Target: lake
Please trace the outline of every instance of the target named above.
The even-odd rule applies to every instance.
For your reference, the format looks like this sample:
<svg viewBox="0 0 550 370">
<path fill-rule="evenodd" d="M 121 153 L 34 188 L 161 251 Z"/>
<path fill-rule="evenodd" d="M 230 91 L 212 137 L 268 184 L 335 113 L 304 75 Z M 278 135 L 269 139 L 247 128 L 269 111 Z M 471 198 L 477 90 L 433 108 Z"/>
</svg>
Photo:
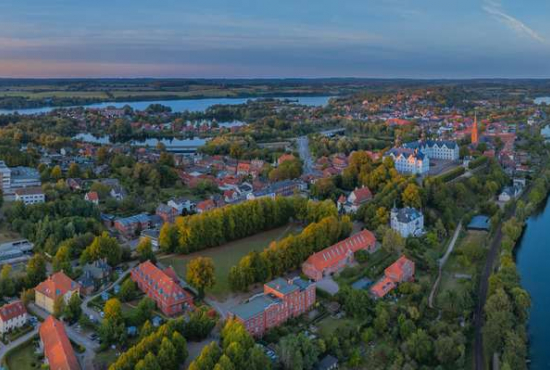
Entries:
<svg viewBox="0 0 550 370">
<path fill-rule="evenodd" d="M 137 140 L 130 141 L 130 145 L 135 146 L 144 146 L 155 147 L 160 142 L 165 145 L 166 149 L 170 151 L 194 152 L 198 147 L 204 145 L 207 140 L 199 138 L 185 139 L 163 139 L 150 138 L 141 141 Z M 109 136 L 102 136 L 98 137 L 88 133 L 80 133 L 74 137 L 74 139 L 86 142 L 100 144 L 107 144 L 112 143 L 109 138 Z M 189 149 L 181 149 L 185 147 Z"/>
<path fill-rule="evenodd" d="M 531 361 L 530 370 L 537 370 L 550 369 L 550 352 L 548 348 L 550 341 L 550 319 L 547 311 L 550 306 L 550 276 L 548 272 L 550 268 L 550 245 L 548 241 L 550 237 L 550 207 L 547 199 L 544 210 L 530 217 L 521 239 L 517 247 L 517 265 L 521 278 L 522 286 L 531 294 L 532 305 L 528 330 L 530 342 L 530 352 L 529 357 Z"/>
<path fill-rule="evenodd" d="M 257 98 L 211 98 L 207 99 L 164 100 L 139 101 L 127 102 L 110 102 L 98 103 L 84 106 L 87 108 L 105 108 L 109 106 L 120 108 L 126 105 L 130 106 L 136 110 L 145 110 L 151 104 L 161 104 L 170 107 L 173 112 L 181 112 L 187 110 L 197 112 L 202 112 L 214 105 L 223 104 L 227 105 L 232 104 L 241 104 L 245 103 L 249 100 L 259 99 Z M 332 96 L 304 96 L 302 97 L 276 97 L 273 99 L 287 99 L 295 101 L 299 104 L 310 106 L 324 106 Z M 70 108 L 68 107 L 43 107 L 39 108 L 34 108 L 11 110 L 4 110 L 0 109 L 0 114 L 12 114 L 16 112 L 27 115 L 35 114 L 46 113 L 58 108 Z"/>
<path fill-rule="evenodd" d="M 550 104 L 550 97 L 539 97 L 535 99 L 534 98 L 534 103 L 538 105 L 543 103 Z"/>
</svg>

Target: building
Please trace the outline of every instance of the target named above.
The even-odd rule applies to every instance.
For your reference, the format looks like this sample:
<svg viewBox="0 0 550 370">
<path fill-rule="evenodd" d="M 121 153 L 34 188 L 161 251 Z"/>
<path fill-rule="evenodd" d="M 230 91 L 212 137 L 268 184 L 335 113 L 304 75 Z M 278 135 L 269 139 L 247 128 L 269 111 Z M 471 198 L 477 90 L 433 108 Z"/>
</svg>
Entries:
<svg viewBox="0 0 550 370">
<path fill-rule="evenodd" d="M 174 223 L 175 219 L 179 214 L 177 209 L 170 206 L 166 204 L 160 204 L 156 209 L 156 215 L 157 215 L 162 218 L 162 220 L 166 223 Z"/>
<path fill-rule="evenodd" d="M 418 141 L 404 144 L 402 147 L 415 150 L 416 149 L 423 153 L 426 156 L 431 159 L 450 160 L 454 161 L 459 159 L 459 155 L 460 151 L 459 147 L 456 142 L 452 141 L 444 140 L 428 140 L 424 141 Z"/>
<path fill-rule="evenodd" d="M 416 149 L 410 149 L 400 147 L 402 148 L 391 148 L 383 157 L 391 157 L 394 162 L 396 170 L 400 173 L 405 174 L 421 175 L 426 174 L 429 170 L 429 158 L 420 151 Z"/>
<path fill-rule="evenodd" d="M 408 259 L 404 256 L 401 256 L 397 261 L 385 269 L 385 275 L 378 282 L 371 287 L 370 292 L 377 298 L 381 298 L 397 287 L 397 284 L 414 280 L 415 266 L 414 262 Z"/>
<path fill-rule="evenodd" d="M 251 200 L 264 197 L 270 197 L 274 198 L 277 196 L 293 196 L 295 193 L 308 187 L 306 184 L 300 181 L 284 180 L 273 183 L 265 189 L 260 190 L 247 194 L 247 199 Z"/>
<path fill-rule="evenodd" d="M 334 370 L 338 369 L 338 359 L 330 355 L 326 355 L 326 356 L 322 358 L 319 362 L 314 368 L 314 370 Z"/>
<path fill-rule="evenodd" d="M 153 219 L 156 216 L 151 216 L 147 214 L 144 213 L 140 214 L 123 218 L 119 218 L 114 221 L 114 228 L 116 229 L 127 238 L 131 238 L 143 230 L 151 228 L 156 226 L 157 221 Z"/>
<path fill-rule="evenodd" d="M 411 236 L 419 236 L 423 234 L 424 230 L 424 217 L 422 213 L 414 208 L 408 207 L 398 209 L 394 207 L 391 211 L 391 228 L 396 231 L 400 233 L 404 238 Z"/>
<path fill-rule="evenodd" d="M 81 276 L 78 280 L 78 282 L 81 287 L 81 292 L 84 294 L 89 294 L 110 281 L 110 277 L 112 272 L 112 267 L 107 263 L 106 259 L 101 259 L 87 264 L 83 266 L 82 270 L 83 272 Z"/>
<path fill-rule="evenodd" d="M 157 252 L 159 249 L 159 244 L 160 230 L 158 229 L 145 229 L 147 230 L 143 230 L 140 234 L 140 241 L 146 239 L 148 239 L 151 243 L 153 252 Z"/>
<path fill-rule="evenodd" d="M 23 262 L 29 259 L 32 253 L 34 247 L 33 243 L 32 243 L 25 239 L 14 241 L 0 244 L 0 264 L 11 264 L 19 262 Z"/>
<path fill-rule="evenodd" d="M 24 304 L 19 300 L 12 302 L 0 307 L 0 334 L 3 334 L 17 328 L 24 326 L 28 320 L 28 316 L 27 311 Z"/>
<path fill-rule="evenodd" d="M 302 268 L 303 273 L 311 279 L 315 281 L 319 281 L 324 277 L 340 271 L 354 261 L 354 253 L 360 250 L 364 250 L 370 253 L 374 252 L 376 245 L 376 240 L 374 234 L 368 230 L 364 230 L 312 255 L 303 263 Z"/>
<path fill-rule="evenodd" d="M 179 280 L 172 267 L 162 270 L 149 261 L 147 261 L 135 267 L 131 272 L 131 278 L 146 295 L 155 301 L 159 309 L 167 316 L 173 316 L 184 311 L 184 309 L 193 305 L 192 296 L 179 285 Z"/>
<path fill-rule="evenodd" d="M 525 184 L 525 181 L 519 181 L 518 179 L 514 179 L 514 182 L 512 186 L 508 186 L 503 189 L 498 198 L 499 202 L 507 202 L 518 197 L 522 192 L 524 188 Z"/>
<path fill-rule="evenodd" d="M 194 211 L 196 206 L 196 203 L 188 199 L 184 198 L 176 198 L 168 201 L 167 205 L 177 210 L 178 215 L 181 215 L 184 211 L 184 210 L 188 213 L 190 213 Z"/>
<path fill-rule="evenodd" d="M 296 159 L 294 155 L 289 153 L 285 153 L 278 158 L 277 163 L 279 166 L 286 161 L 292 161 Z"/>
<path fill-rule="evenodd" d="M 471 142 L 473 145 L 477 145 L 479 142 L 479 137 L 477 119 L 477 115 L 476 113 L 474 120 L 471 133 Z"/>
<path fill-rule="evenodd" d="M 62 296 L 67 304 L 72 294 L 80 294 L 80 285 L 71 279 L 61 271 L 53 274 L 35 288 L 35 301 L 36 305 L 50 313 L 53 313 L 54 309 L 54 302 L 58 297 Z"/>
<path fill-rule="evenodd" d="M 36 169 L 28 167 L 19 167 L 9 168 L 4 161 L 0 161 L 0 173 L 2 190 L 4 195 L 13 195 L 15 190 L 30 187 L 36 187 L 41 185 L 40 175 Z"/>
<path fill-rule="evenodd" d="M 64 324 L 50 315 L 46 319 L 41 325 L 39 330 L 40 340 L 40 346 L 44 353 L 46 362 L 50 370 L 79 370 L 81 369 L 69 339 L 65 330 Z"/>
<path fill-rule="evenodd" d="M 45 203 L 45 195 L 41 187 L 29 187 L 25 188 L 19 188 L 14 191 L 15 195 L 15 201 L 22 201 L 25 205 L 29 205 L 41 203 Z"/>
<path fill-rule="evenodd" d="M 344 210 L 349 213 L 355 213 L 360 207 L 368 202 L 373 196 L 369 188 L 365 186 L 353 190 L 346 199 L 343 195 L 338 201 L 338 210 Z"/>
<path fill-rule="evenodd" d="M 289 280 L 279 278 L 265 284 L 263 293 L 251 297 L 248 301 L 229 310 L 229 315 L 240 321 L 251 334 L 256 337 L 261 336 L 268 330 L 304 313 L 312 307 L 316 300 L 315 283 L 296 278 Z"/>
<path fill-rule="evenodd" d="M 99 196 L 97 192 L 93 191 L 86 193 L 84 199 L 89 202 L 96 204 L 94 205 L 99 205 Z"/>
</svg>

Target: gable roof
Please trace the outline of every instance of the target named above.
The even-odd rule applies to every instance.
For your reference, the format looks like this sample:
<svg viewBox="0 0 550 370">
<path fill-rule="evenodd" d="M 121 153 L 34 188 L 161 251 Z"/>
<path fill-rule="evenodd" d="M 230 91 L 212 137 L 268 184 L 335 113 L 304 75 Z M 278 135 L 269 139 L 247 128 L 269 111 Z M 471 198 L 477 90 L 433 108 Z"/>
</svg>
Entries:
<svg viewBox="0 0 550 370">
<path fill-rule="evenodd" d="M 389 277 L 393 276 L 397 276 L 402 277 L 404 270 L 408 268 L 409 267 L 413 269 L 414 269 L 414 262 L 413 262 L 404 256 L 401 256 L 398 260 L 391 265 L 385 269 L 385 275 Z"/>
<path fill-rule="evenodd" d="M 41 340 L 44 346 L 44 352 L 51 370 L 80 370 L 81 368 L 78 362 L 73 349 L 71 345 L 63 324 L 51 315 L 41 324 L 39 331 Z"/>
<path fill-rule="evenodd" d="M 356 204 L 360 204 L 365 202 L 372 198 L 372 194 L 369 188 L 365 186 L 364 187 L 355 189 L 352 193 L 353 194 L 354 194 L 356 199 L 355 199 L 354 203 Z"/>
<path fill-rule="evenodd" d="M 86 194 L 86 199 L 89 201 L 99 201 L 99 197 L 97 192 L 93 191 L 91 191 Z"/>
<path fill-rule="evenodd" d="M 155 285 L 155 287 L 159 292 L 170 300 L 188 299 L 189 294 L 177 283 L 176 274 L 170 267 L 164 271 L 157 267 L 149 260 L 142 263 L 135 268 L 136 274 L 140 275 L 140 272 L 148 276 Z"/>
<path fill-rule="evenodd" d="M 65 273 L 61 271 L 56 273 L 55 273 L 39 284 L 35 289 L 37 291 L 43 294 L 52 299 L 54 299 L 61 295 L 63 295 L 70 291 L 78 290 L 80 289 L 80 285 L 68 277 Z"/>
<path fill-rule="evenodd" d="M 319 271 L 321 271 L 336 264 L 346 257 L 351 253 L 352 254 L 361 249 L 370 249 L 374 248 L 376 241 L 374 234 L 368 230 L 364 230 L 351 236 L 344 240 L 339 242 L 312 255 L 307 259 L 305 263 L 314 266 Z"/>
<path fill-rule="evenodd" d="M 387 277 L 384 277 L 371 287 L 370 291 L 375 295 L 380 298 L 384 297 L 385 295 L 396 287 L 396 285 L 394 281 Z"/>
<path fill-rule="evenodd" d="M 23 303 L 19 300 L 16 301 L 8 304 L 7 304 L 1 307 L 0 308 L 0 319 L 3 321 L 8 321 L 12 319 L 20 316 L 27 313 L 27 311 Z"/>
</svg>

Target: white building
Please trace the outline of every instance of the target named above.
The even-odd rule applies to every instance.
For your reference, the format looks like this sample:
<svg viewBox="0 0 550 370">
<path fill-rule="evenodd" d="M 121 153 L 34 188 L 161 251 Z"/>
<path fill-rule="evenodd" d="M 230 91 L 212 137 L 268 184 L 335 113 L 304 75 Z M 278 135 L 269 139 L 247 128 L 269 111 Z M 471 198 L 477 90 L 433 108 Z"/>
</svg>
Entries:
<svg viewBox="0 0 550 370">
<path fill-rule="evenodd" d="M 429 170 L 429 158 L 420 151 L 415 149 L 403 148 L 393 148 L 386 152 L 385 157 L 391 157 L 394 161 L 396 170 L 400 173 L 405 174 L 421 175 L 426 174 Z"/>
<path fill-rule="evenodd" d="M 400 233 L 404 238 L 411 236 L 421 236 L 424 232 L 424 217 L 422 213 L 414 208 L 409 207 L 398 209 L 394 207 L 391 211 L 391 228 L 396 231 Z"/>
<path fill-rule="evenodd" d="M 45 195 L 41 187 L 29 187 L 27 188 L 15 189 L 15 201 L 22 201 L 25 205 L 36 204 L 45 202 Z"/>
<path fill-rule="evenodd" d="M 429 140 L 425 141 L 418 141 L 404 144 L 403 147 L 409 149 L 417 149 L 430 159 L 451 160 L 458 160 L 460 151 L 459 147 L 456 142 L 452 141 L 438 140 Z"/>
<path fill-rule="evenodd" d="M 4 161 L 0 161 L 0 170 L 1 182 L 2 190 L 4 194 L 9 194 L 11 190 L 11 171 L 7 166 Z"/>
<path fill-rule="evenodd" d="M 28 315 L 25 306 L 22 302 L 18 300 L 0 307 L 0 333 L 3 334 L 12 330 L 23 326 L 27 323 L 28 319 Z"/>
</svg>

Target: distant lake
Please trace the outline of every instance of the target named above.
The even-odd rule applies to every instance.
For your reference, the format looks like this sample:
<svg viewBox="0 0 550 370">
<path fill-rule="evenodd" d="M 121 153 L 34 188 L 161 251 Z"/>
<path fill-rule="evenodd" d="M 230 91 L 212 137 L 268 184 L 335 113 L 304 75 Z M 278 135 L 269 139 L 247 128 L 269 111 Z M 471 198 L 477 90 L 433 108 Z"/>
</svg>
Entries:
<svg viewBox="0 0 550 370">
<path fill-rule="evenodd" d="M 144 140 L 134 140 L 130 142 L 130 145 L 135 146 L 144 146 L 155 147 L 160 142 L 165 145 L 166 149 L 170 151 L 179 151 L 178 148 L 186 147 L 195 148 L 204 145 L 207 140 L 199 138 L 185 139 L 164 139 L 151 138 Z M 109 136 L 102 136 L 98 137 L 88 133 L 82 133 L 75 136 L 74 139 L 90 143 L 101 144 L 107 144 L 111 143 Z M 188 150 L 180 150 L 183 151 L 194 151 L 194 149 L 190 149 Z"/>
<path fill-rule="evenodd" d="M 550 97 L 546 96 L 548 97 L 539 97 L 535 99 L 534 98 L 534 103 L 538 105 L 539 105 L 543 103 L 550 104 Z"/>
<path fill-rule="evenodd" d="M 170 107 L 173 112 L 182 112 L 186 110 L 196 112 L 202 112 L 214 105 L 223 104 L 227 105 L 236 104 L 243 104 L 250 100 L 263 99 L 261 97 L 257 98 L 220 98 L 198 99 L 170 100 L 132 101 L 134 102 L 108 102 L 86 105 L 83 107 L 90 108 L 105 108 L 111 106 L 121 108 L 126 105 L 130 106 L 135 110 L 145 110 L 150 104 L 159 104 Z M 296 101 L 298 104 L 310 106 L 324 106 L 332 96 L 305 96 L 303 97 L 275 97 L 272 99 L 289 100 Z M 4 110 L 0 109 L 0 114 L 12 114 L 17 112 L 20 114 L 30 115 L 34 114 L 47 113 L 55 109 L 72 108 L 70 107 L 43 107 L 41 108 L 34 108 L 10 110 Z"/>
</svg>

